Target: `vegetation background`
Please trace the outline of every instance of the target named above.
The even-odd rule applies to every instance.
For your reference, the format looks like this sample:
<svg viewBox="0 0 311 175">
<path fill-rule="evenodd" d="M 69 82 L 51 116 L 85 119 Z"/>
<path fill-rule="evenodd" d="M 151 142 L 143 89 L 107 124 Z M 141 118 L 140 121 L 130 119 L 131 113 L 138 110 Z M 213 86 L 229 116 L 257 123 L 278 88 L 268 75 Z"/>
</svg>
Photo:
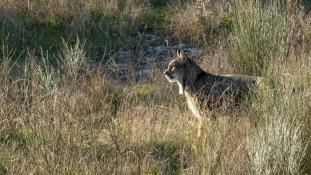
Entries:
<svg viewBox="0 0 311 175">
<path fill-rule="evenodd" d="M 311 30 L 310 1 L 273 0 L 76 0 L 0 0 L 0 174 L 311 174 L 311 148 L 310 143 L 311 121 Z M 115 53 L 121 50 L 130 50 L 134 52 L 128 64 L 134 67 L 135 59 L 145 59 L 139 54 L 144 48 L 140 35 L 155 34 L 173 43 L 184 43 L 202 50 L 201 58 L 197 62 L 212 73 L 237 73 L 261 76 L 265 78 L 251 100 L 250 107 L 241 113 L 224 116 L 220 114 L 216 121 L 205 120 L 202 136 L 197 137 L 197 121 L 186 108 L 183 97 L 177 96 L 177 87 L 168 84 L 162 75 L 163 66 L 152 66 L 152 75 L 139 80 L 129 71 L 127 81 L 117 81 L 118 66 L 114 62 Z M 96 67 L 92 66 L 91 61 L 98 63 Z"/>
</svg>

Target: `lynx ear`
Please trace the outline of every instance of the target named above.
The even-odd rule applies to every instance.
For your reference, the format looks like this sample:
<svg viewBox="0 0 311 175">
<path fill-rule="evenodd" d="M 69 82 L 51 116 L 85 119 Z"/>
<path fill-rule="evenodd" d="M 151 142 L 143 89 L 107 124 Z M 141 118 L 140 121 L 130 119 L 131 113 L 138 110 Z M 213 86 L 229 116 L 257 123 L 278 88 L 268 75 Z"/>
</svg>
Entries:
<svg viewBox="0 0 311 175">
<path fill-rule="evenodd" d="M 191 52 L 188 50 L 184 50 L 182 51 L 183 57 L 190 59 L 191 57 Z"/>
<path fill-rule="evenodd" d="M 187 61 L 191 60 L 190 51 L 188 50 L 182 50 L 180 53 L 180 58 L 184 59 L 183 60 L 183 61 Z"/>
<path fill-rule="evenodd" d="M 177 58 L 182 58 L 182 60 L 186 61 L 191 59 L 190 56 L 191 58 L 190 53 L 192 53 L 188 50 L 177 50 Z"/>
<path fill-rule="evenodd" d="M 177 58 L 182 58 L 183 57 L 182 52 L 182 50 L 178 49 L 177 52 Z"/>
</svg>

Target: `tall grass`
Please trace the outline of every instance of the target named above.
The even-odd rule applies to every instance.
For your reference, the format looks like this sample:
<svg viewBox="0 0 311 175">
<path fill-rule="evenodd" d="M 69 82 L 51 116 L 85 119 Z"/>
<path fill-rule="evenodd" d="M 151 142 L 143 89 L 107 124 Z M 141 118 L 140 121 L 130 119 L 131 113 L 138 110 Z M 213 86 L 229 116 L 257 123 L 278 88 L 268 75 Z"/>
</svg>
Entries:
<svg viewBox="0 0 311 175">
<path fill-rule="evenodd" d="M 197 1 L 199 0 L 193 1 L 190 0 L 188 3 L 181 1 L 181 3 L 176 3 L 172 5 L 168 12 L 168 29 L 171 34 L 172 32 L 172 39 L 181 42 L 187 42 L 193 45 L 203 46 L 207 48 L 212 48 L 219 47 L 219 43 L 226 39 L 229 32 L 231 31 L 232 27 L 230 12 L 229 12 L 231 7 L 229 1 L 206 1 L 208 0 Z"/>
<path fill-rule="evenodd" d="M 246 0 L 248 1 L 236 0 L 234 6 L 233 31 L 230 38 L 230 57 L 232 65 L 236 70 L 238 72 L 253 75 L 261 75 L 269 66 L 273 59 L 279 58 L 283 59 L 287 50 L 287 40 L 289 33 L 289 23 L 287 19 L 286 8 L 283 1 L 271 1 L 265 3 L 259 0 L 252 1 Z"/>
<path fill-rule="evenodd" d="M 87 63 L 86 62 L 86 57 L 84 49 L 84 44 L 77 40 L 75 45 L 72 47 L 68 46 L 68 42 L 67 44 L 64 40 L 63 43 L 64 47 L 63 52 L 61 58 L 61 62 L 60 64 L 63 68 L 63 73 L 73 80 L 77 80 L 79 72 L 81 71 L 83 64 Z"/>
<path fill-rule="evenodd" d="M 89 0 L 77 2 L 44 0 L 23 2 L 15 1 L 1 1 L 0 18 L 15 22 L 25 30 L 26 36 L 14 32 L 12 23 L 2 23 L 3 37 L 1 41 L 0 56 L 0 174 L 297 174 L 310 173 L 310 132 L 311 55 L 308 50 L 309 16 L 305 16 L 306 22 L 300 21 L 302 36 L 288 39 L 289 22 L 282 6 L 276 2 L 264 5 L 256 1 L 234 1 L 233 14 L 219 10 L 219 16 L 202 11 L 197 12 L 198 6 L 192 1 L 182 1 L 196 6 L 183 7 L 181 11 L 173 8 L 174 2 L 158 0 L 146 1 L 142 4 L 135 0 L 117 1 L 109 1 Z M 161 22 L 165 10 L 171 11 L 164 14 L 168 19 L 169 26 L 157 26 L 161 31 L 170 33 L 177 26 L 175 33 L 171 36 L 200 45 L 206 51 L 216 52 L 213 48 L 199 42 L 209 37 L 211 43 L 224 45 L 225 38 L 231 33 L 229 49 L 232 66 L 221 62 L 220 66 L 234 68 L 237 72 L 263 75 L 263 80 L 247 109 L 235 114 L 225 116 L 217 114 L 218 118 L 214 120 L 204 119 L 201 137 L 197 137 L 197 121 L 187 109 L 183 97 L 177 95 L 178 87 L 168 84 L 162 75 L 162 68 L 151 67 L 152 76 L 146 79 L 119 83 L 112 74 L 110 62 L 99 66 L 97 70 L 91 69 L 87 62 L 89 58 L 94 58 L 87 52 L 101 52 L 101 48 L 109 52 L 123 48 L 132 48 L 126 44 L 132 39 L 133 32 L 143 29 L 148 33 L 150 24 Z M 210 28 L 225 30 L 225 32 L 207 33 L 209 19 L 214 18 Z M 11 36 L 24 39 L 24 45 L 12 44 Z M 295 52 L 287 48 L 289 41 L 302 46 L 296 48 Z M 119 48 L 108 44 L 114 42 L 120 44 Z M 35 44 L 35 51 L 25 43 Z M 218 9 L 222 9 L 226 4 L 215 5 Z M 226 30 L 217 24 L 228 24 Z M 285 50 L 290 52 L 285 60 Z M 27 17 L 25 21 L 20 18 L 24 15 Z M 198 15 L 188 17 L 187 13 Z M 299 42 L 299 37 L 303 38 L 303 42 Z M 201 37 L 207 34 L 216 35 Z M 197 30 L 194 26 L 202 27 Z M 202 59 L 205 64 L 209 61 Z"/>
<path fill-rule="evenodd" d="M 19 74 L 14 78 L 11 72 L 5 74 L 9 79 L 6 86 L 10 89 L 6 97 L 3 92 L 0 99 L 1 107 L 0 113 L 1 121 L 1 168 L 9 174 L 34 173 L 50 174 L 75 173 L 107 174 L 116 173 L 123 174 L 145 172 L 163 174 L 241 174 L 292 173 L 297 174 L 302 173 L 308 139 L 306 122 L 309 115 L 307 102 L 309 98 L 309 83 L 307 75 L 300 79 L 281 76 L 277 74 L 266 81 L 253 105 L 253 112 L 245 115 L 257 117 L 259 122 L 257 128 L 253 128 L 249 123 L 247 117 L 236 120 L 221 116 L 215 121 L 205 121 L 201 138 L 196 138 L 197 122 L 186 109 L 181 98 L 176 98 L 177 87 L 168 86 L 164 79 L 149 80 L 143 84 L 119 85 L 101 74 L 82 68 L 83 75 L 76 79 L 72 79 L 71 74 L 56 74 L 54 69 L 44 69 L 43 62 L 28 62 L 25 66 L 36 65 L 33 70 L 26 69 L 26 74 Z M 2 67 L 12 67 L 11 63 L 3 62 Z M 75 54 L 66 56 L 74 56 L 79 53 L 84 53 L 81 47 Z M 23 93 L 26 88 L 28 96 Z M 74 45 L 67 48 L 75 48 Z"/>
<path fill-rule="evenodd" d="M 21 73 L 16 74 L 12 71 L 5 71 L 1 80 L 6 77 L 7 92 L 1 89 L 0 104 L 1 104 L 0 113 L 1 124 L 0 131 L 0 160 L 1 171 L 10 174 L 38 173 L 43 174 L 126 174 L 131 173 L 182 174 L 225 172 L 247 172 L 241 168 L 246 160 L 245 154 L 239 155 L 244 152 L 243 146 L 246 135 L 247 121 L 242 121 L 238 124 L 224 118 L 220 119 L 218 124 L 213 125 L 207 121 L 204 130 L 206 134 L 200 138 L 195 138 L 197 121 L 186 110 L 181 98 L 175 96 L 176 87 L 169 86 L 161 75 L 159 70 L 155 70 L 156 77 L 143 84 L 133 84 L 126 86 L 117 84 L 105 75 L 91 70 L 83 66 L 76 69 L 76 65 L 83 64 L 83 59 L 75 60 L 76 56 L 85 52 L 78 42 L 71 45 L 65 43 L 62 53 L 71 53 L 58 55 L 60 60 L 66 58 L 70 62 L 64 65 L 75 71 L 59 71 L 47 61 L 47 54 L 42 54 L 40 58 L 30 55 L 25 63 L 16 63 L 8 61 L 0 63 L 1 68 L 12 68 Z M 231 166 L 230 161 L 236 162 Z M 238 147 L 230 147 L 234 144 Z M 227 159 L 228 155 L 233 158 Z"/>
<path fill-rule="evenodd" d="M 87 42 L 86 54 L 100 61 L 105 54 L 107 49 L 111 52 L 115 52 L 123 48 L 127 48 L 133 45 L 137 31 L 144 32 L 145 27 L 155 32 L 154 24 L 156 21 L 150 17 L 152 14 L 147 2 L 139 0 L 113 1 L 114 0 L 102 1 L 95 0 L 79 1 L 57 0 L 55 1 L 50 0 L 38 1 L 33 0 L 25 1 L 14 1 L 4 0 L 0 5 L 1 10 L 0 15 L 1 22 L 0 23 L 0 41 L 6 41 L 17 48 L 20 52 L 24 51 L 28 48 L 35 51 L 36 56 L 40 55 L 41 49 L 45 52 L 48 50 L 54 53 L 58 51 L 62 46 L 61 37 L 68 41 L 74 41 L 77 36 L 82 40 Z M 149 19 L 147 27 L 146 19 Z M 55 56 L 52 53 L 50 57 Z"/>
<path fill-rule="evenodd" d="M 308 103 L 310 100 L 310 74 L 309 70 L 304 70 L 302 74 L 285 74 L 283 68 L 281 72 L 273 68 L 272 72 L 270 72 L 265 83 L 261 87 L 258 91 L 257 101 L 253 103 L 253 109 L 255 112 L 253 117 L 257 116 L 259 120 L 259 127 L 249 139 L 247 147 L 251 169 L 253 174 L 301 174 L 304 167 L 303 161 L 307 153 L 307 148 L 310 143 L 309 126 L 308 122 L 310 121 L 310 107 Z"/>
</svg>

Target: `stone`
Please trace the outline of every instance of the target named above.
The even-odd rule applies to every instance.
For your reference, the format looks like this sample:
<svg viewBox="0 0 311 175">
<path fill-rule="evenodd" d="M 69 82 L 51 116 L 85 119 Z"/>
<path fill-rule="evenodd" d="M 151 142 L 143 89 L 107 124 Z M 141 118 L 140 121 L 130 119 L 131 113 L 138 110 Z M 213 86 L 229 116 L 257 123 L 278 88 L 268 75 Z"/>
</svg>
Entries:
<svg viewBox="0 0 311 175">
<path fill-rule="evenodd" d="M 145 55 L 150 57 L 154 55 L 154 51 L 155 52 L 153 47 L 148 47 L 148 48 L 144 50 L 144 53 Z"/>
<path fill-rule="evenodd" d="M 190 51 L 191 57 L 199 57 L 201 55 L 202 51 L 200 49 L 196 48 L 187 48 L 184 50 L 186 50 Z"/>
<path fill-rule="evenodd" d="M 158 47 L 154 47 L 155 55 L 158 56 L 167 56 L 169 53 L 169 48 L 165 46 L 156 46 Z"/>
<path fill-rule="evenodd" d="M 182 49 L 186 48 L 186 45 L 181 43 L 180 44 L 176 44 L 171 46 L 171 48 L 177 50 L 178 49 Z"/>
<path fill-rule="evenodd" d="M 119 63 L 123 63 L 127 62 L 130 57 L 130 52 L 128 51 L 120 51 L 116 53 L 114 57 L 115 57 L 117 62 Z"/>
<path fill-rule="evenodd" d="M 140 68 L 136 73 L 138 76 L 143 78 L 149 76 L 151 72 L 150 68 L 144 67 L 145 68 Z"/>
<path fill-rule="evenodd" d="M 161 69 L 165 67 L 172 58 L 176 57 L 176 49 L 184 49 L 189 50 L 190 56 L 194 58 L 198 57 L 202 54 L 202 50 L 198 48 L 187 48 L 187 45 L 182 43 L 174 43 L 168 47 L 166 42 L 165 37 L 152 34 L 148 34 L 138 33 L 137 38 L 141 39 L 141 41 L 139 49 L 141 48 L 141 50 L 133 51 L 135 50 L 125 50 L 116 52 L 112 57 L 114 58 L 114 62 L 116 63 L 116 67 L 114 75 L 118 77 L 119 80 L 124 81 L 128 78 L 128 73 L 133 73 L 135 78 L 142 79 L 150 76 L 152 72 L 152 66 L 155 66 Z M 98 67 L 97 63 L 90 61 L 89 64 L 94 70 Z M 135 65 L 129 65 L 133 63 Z"/>
</svg>

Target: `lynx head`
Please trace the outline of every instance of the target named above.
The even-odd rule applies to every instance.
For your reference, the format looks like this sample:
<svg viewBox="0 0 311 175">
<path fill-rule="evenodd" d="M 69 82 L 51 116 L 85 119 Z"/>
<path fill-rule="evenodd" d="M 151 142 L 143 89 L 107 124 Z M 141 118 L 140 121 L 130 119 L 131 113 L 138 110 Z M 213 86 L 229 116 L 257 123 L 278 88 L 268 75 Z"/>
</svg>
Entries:
<svg viewBox="0 0 311 175">
<path fill-rule="evenodd" d="M 164 74 L 168 81 L 172 83 L 177 83 L 179 87 L 179 94 L 183 94 L 184 90 L 185 84 L 188 83 L 195 78 L 196 78 L 197 73 L 201 71 L 201 70 L 191 59 L 189 55 L 189 51 L 185 50 L 178 50 L 177 53 L 177 58 L 173 59 L 168 65 L 168 67 L 165 71 Z"/>
</svg>

